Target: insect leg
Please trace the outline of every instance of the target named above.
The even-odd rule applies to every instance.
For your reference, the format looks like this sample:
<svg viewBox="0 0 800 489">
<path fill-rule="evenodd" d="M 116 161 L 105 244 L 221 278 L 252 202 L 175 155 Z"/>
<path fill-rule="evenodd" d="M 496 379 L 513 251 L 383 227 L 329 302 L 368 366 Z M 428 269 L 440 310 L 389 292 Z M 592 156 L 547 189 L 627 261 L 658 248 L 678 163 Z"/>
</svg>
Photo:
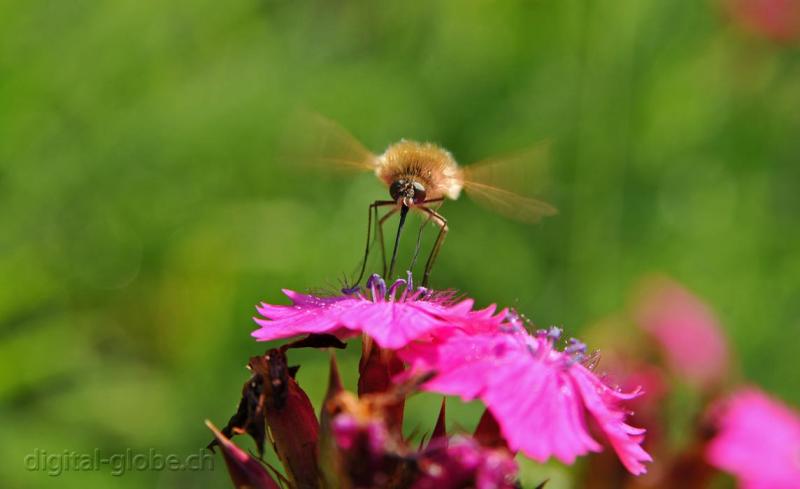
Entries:
<svg viewBox="0 0 800 489">
<path fill-rule="evenodd" d="M 385 221 L 396 213 L 399 209 L 397 206 L 386 213 L 377 223 L 376 230 L 378 235 L 381 252 L 382 262 L 382 272 L 384 277 L 386 276 L 387 272 L 386 251 L 385 248 L 383 226 Z"/>
<path fill-rule="evenodd" d="M 414 252 L 409 270 L 413 270 L 416 264 L 421 247 L 421 243 L 423 232 L 428 223 L 432 220 L 432 216 L 429 213 L 427 218 L 420 226 L 418 234 Z M 436 209 L 437 211 L 441 204 L 444 200 L 444 198 L 438 198 L 425 201 L 421 204 L 439 203 Z"/>
<path fill-rule="evenodd" d="M 377 209 L 384 206 L 397 204 L 395 201 L 379 200 L 370 204 L 368 211 L 368 224 L 366 242 L 365 251 L 361 269 L 359 273 L 358 278 L 353 285 L 358 285 L 363 278 L 366 269 L 370 248 L 372 231 L 373 215 L 374 213 L 377 222 Z M 382 240 L 382 233 L 381 238 Z"/>
<path fill-rule="evenodd" d="M 431 216 L 433 221 L 440 227 L 440 230 L 430 254 L 427 261 L 423 277 L 422 286 L 426 287 L 428 284 L 432 267 L 437 257 L 443 242 L 449 230 L 447 220 L 435 210 L 424 207 L 419 207 L 419 209 Z"/>
<path fill-rule="evenodd" d="M 427 219 L 421 223 L 418 233 L 417 239 L 414 252 L 411 263 L 409 268 L 411 271 L 415 267 L 416 263 L 421 247 L 421 243 L 423 232 L 428 223 L 432 220 L 432 216 L 428 215 Z"/>
</svg>

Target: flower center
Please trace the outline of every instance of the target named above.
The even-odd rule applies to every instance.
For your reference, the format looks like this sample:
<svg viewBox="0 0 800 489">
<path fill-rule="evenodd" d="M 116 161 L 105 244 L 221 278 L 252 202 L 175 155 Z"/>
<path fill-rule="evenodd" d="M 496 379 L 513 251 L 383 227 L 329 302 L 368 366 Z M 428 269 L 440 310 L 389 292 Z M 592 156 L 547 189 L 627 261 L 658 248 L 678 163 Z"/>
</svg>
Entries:
<svg viewBox="0 0 800 489">
<path fill-rule="evenodd" d="M 407 275 L 407 279 L 398 279 L 388 287 L 384 279 L 378 274 L 374 274 L 369 277 L 366 283 L 364 292 L 368 297 L 361 294 L 362 289 L 358 286 L 351 288 L 342 289 L 343 295 L 355 295 L 376 302 L 390 301 L 394 302 L 397 298 L 398 291 L 402 290 L 398 301 L 403 302 L 430 299 L 434 292 L 424 287 L 420 287 L 414 288 L 412 273 L 408 270 Z"/>
<path fill-rule="evenodd" d="M 563 333 L 563 329 L 552 325 L 548 330 L 540 329 L 535 332 L 535 349 L 529 345 L 529 349 L 540 359 L 548 358 L 561 363 L 564 368 L 568 368 L 577 363 L 583 362 L 586 357 L 587 345 L 575 338 L 569 338 L 565 347 L 560 351 L 555 348 L 555 344 L 560 340 Z"/>
</svg>

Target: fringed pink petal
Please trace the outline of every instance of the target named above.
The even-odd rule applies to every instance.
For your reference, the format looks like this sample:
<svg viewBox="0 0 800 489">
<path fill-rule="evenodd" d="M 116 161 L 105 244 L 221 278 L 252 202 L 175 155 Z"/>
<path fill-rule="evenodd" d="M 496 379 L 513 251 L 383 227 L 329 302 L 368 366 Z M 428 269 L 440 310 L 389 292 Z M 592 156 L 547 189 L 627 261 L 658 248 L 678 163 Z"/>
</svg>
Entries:
<svg viewBox="0 0 800 489">
<path fill-rule="evenodd" d="M 643 430 L 631 427 L 623 422 L 627 414 L 614 403 L 614 391 L 604 384 L 591 372 L 579 364 L 571 368 L 571 375 L 587 409 L 593 416 L 611 444 L 621 461 L 628 471 L 635 475 L 646 473 L 646 468 L 642 462 L 649 462 L 653 459 L 641 446 Z"/>
<path fill-rule="evenodd" d="M 454 302 L 455 293 L 451 291 L 433 292 L 420 289 L 400 293 L 396 287 L 401 286 L 407 282 L 399 281 L 387 290 L 380 277 L 373 277 L 364 293 L 355 293 L 332 297 L 320 297 L 288 290 L 282 291 L 292 301 L 292 305 L 275 305 L 262 303 L 256 308 L 261 317 L 253 319 L 261 327 L 252 334 L 257 340 L 266 341 L 313 333 L 325 333 L 335 335 L 343 339 L 357 333 L 364 333 L 373 338 L 379 346 L 390 349 L 398 349 L 413 341 L 434 334 L 445 334 L 454 329 L 469 329 L 471 324 L 476 329 L 495 329 L 503 320 L 505 314 L 493 316 L 495 306 L 473 312 L 474 302 L 471 298 Z"/>
<path fill-rule="evenodd" d="M 466 400 L 481 398 L 494 416 L 510 448 L 521 451 L 532 459 L 543 462 L 553 456 L 567 464 L 573 463 L 576 457 L 601 450 L 601 445 L 591 437 L 587 429 L 585 413 L 589 412 L 598 422 L 625 466 L 634 474 L 645 473 L 643 462 L 652 460 L 641 447 L 644 430 L 624 424 L 626 413 L 616 406 L 622 401 L 638 396 L 641 392 L 625 393 L 608 388 L 598 377 L 576 361 L 579 342 L 570 342 L 574 346 L 570 353 L 554 350 L 552 337 L 544 334 L 533 337 L 524 332 L 515 331 L 509 333 L 477 334 L 453 333 L 448 337 L 429 342 L 413 342 L 398 353 L 410 366 L 410 371 L 433 371 L 438 374 L 422 388 L 427 390 L 461 397 Z"/>
</svg>

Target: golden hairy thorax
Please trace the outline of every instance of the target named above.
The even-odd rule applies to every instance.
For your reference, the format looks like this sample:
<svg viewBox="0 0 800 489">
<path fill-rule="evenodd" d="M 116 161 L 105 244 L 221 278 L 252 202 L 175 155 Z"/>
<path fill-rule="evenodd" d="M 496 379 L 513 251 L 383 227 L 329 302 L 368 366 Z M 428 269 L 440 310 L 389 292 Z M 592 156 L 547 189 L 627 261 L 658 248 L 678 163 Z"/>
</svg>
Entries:
<svg viewBox="0 0 800 489">
<path fill-rule="evenodd" d="M 407 140 L 403 140 L 392 145 L 381 155 L 377 157 L 375 173 L 387 186 L 400 179 L 419 181 L 426 189 L 428 200 L 443 198 L 457 199 L 463 185 L 463 178 L 462 171 L 458 166 L 451 153 L 440 147 L 430 143 L 422 143 Z"/>
</svg>

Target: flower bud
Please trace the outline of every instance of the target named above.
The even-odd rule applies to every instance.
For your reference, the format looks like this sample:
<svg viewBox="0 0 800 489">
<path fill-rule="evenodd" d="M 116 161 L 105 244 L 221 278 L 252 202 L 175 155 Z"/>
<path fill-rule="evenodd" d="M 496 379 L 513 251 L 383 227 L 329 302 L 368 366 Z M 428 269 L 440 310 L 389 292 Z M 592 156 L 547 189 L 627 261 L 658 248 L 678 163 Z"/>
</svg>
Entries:
<svg viewBox="0 0 800 489">
<path fill-rule="evenodd" d="M 394 385 L 392 378 L 404 371 L 404 364 L 397 356 L 394 351 L 382 348 L 365 336 L 363 340 L 362 355 L 359 364 L 359 370 L 358 393 L 360 397 L 370 394 L 378 394 L 388 392 Z M 385 406 L 384 411 L 387 427 L 394 433 L 401 434 L 403 422 L 404 396 L 397 396 L 396 402 Z"/>
<path fill-rule="evenodd" d="M 234 444 L 209 421 L 205 423 L 215 436 L 216 444 L 219 445 L 230 476 L 234 485 L 238 489 L 280 489 L 280 486 L 277 484 L 263 465 L 247 453 Z"/>
<path fill-rule="evenodd" d="M 252 358 L 251 366 L 255 372 L 260 373 L 265 379 L 264 385 L 266 421 L 278 455 L 287 472 L 287 476 L 297 489 L 315 489 L 319 487 L 319 471 L 317 466 L 319 425 L 309 398 L 289 373 L 286 356 L 282 350 L 272 349 L 265 356 Z"/>
</svg>

